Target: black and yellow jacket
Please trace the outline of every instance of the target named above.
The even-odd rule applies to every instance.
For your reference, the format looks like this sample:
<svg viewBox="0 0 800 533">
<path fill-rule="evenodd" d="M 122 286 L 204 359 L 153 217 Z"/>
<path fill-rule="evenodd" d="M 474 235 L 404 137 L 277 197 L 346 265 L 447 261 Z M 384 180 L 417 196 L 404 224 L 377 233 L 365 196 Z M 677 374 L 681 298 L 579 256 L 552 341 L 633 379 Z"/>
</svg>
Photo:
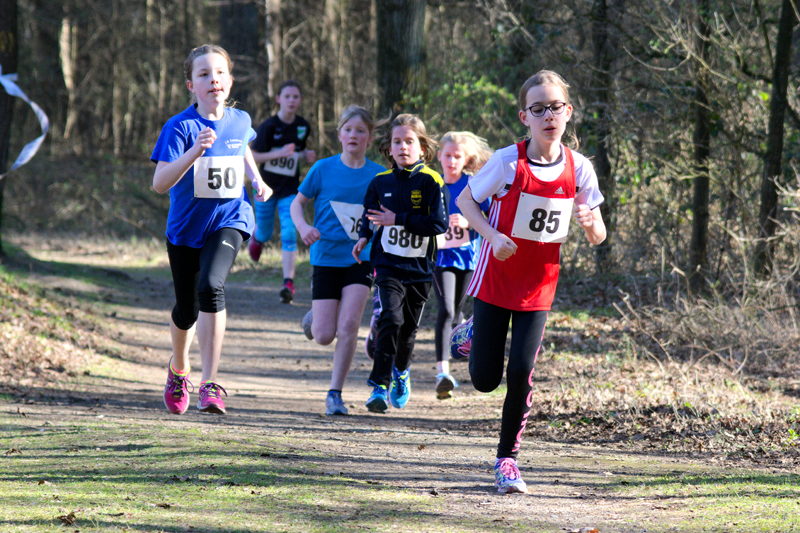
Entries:
<svg viewBox="0 0 800 533">
<path fill-rule="evenodd" d="M 407 282 L 418 282 L 431 281 L 436 254 L 436 235 L 444 233 L 448 227 L 446 206 L 442 189 L 444 182 L 438 173 L 420 161 L 408 169 L 396 167 L 376 175 L 367 188 L 364 200 L 364 211 L 358 236 L 373 240 L 370 257 L 378 278 L 387 275 Z M 373 230 L 367 217 L 368 209 L 379 210 L 382 205 L 396 214 L 395 227 L 378 227 L 377 232 Z M 395 244 L 411 246 L 424 244 L 427 238 L 427 246 L 418 246 L 418 257 L 408 257 L 384 251 L 384 240 L 388 246 Z M 388 232 L 384 239 L 383 232 Z"/>
</svg>

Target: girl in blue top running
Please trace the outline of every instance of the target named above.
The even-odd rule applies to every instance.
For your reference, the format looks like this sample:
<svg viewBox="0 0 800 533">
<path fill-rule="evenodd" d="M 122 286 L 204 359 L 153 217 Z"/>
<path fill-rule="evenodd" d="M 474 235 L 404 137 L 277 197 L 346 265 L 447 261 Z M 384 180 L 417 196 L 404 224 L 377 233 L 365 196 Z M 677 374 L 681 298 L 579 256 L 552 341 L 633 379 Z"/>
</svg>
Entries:
<svg viewBox="0 0 800 533">
<path fill-rule="evenodd" d="M 362 107 L 351 105 L 342 112 L 337 129 L 342 148 L 341 154 L 323 159 L 315 163 L 309 171 L 290 207 L 292 219 L 304 243 L 310 246 L 310 262 L 313 267 L 312 284 L 312 308 L 303 320 L 306 335 L 322 345 L 329 345 L 336 339 L 330 385 L 326 400 L 326 415 L 348 415 L 341 395 L 343 386 L 354 356 L 359 326 L 373 279 L 372 267 L 368 260 L 369 248 L 362 250 L 359 264 L 351 254 L 353 246 L 358 239 L 358 230 L 363 210 L 362 202 L 368 185 L 376 174 L 385 171 L 383 167 L 366 158 L 366 150 L 371 141 L 375 125 L 371 114 Z M 304 208 L 310 200 L 314 200 L 314 221 L 312 226 L 304 219 Z"/>
<path fill-rule="evenodd" d="M 459 385 L 450 373 L 449 364 L 451 330 L 454 324 L 462 321 L 461 308 L 469 282 L 475 269 L 478 233 L 469 229 L 469 224 L 454 201 L 467 185 L 470 175 L 475 174 L 492 155 L 492 151 L 484 139 L 470 132 L 450 131 L 441 137 L 437 157 L 442 167 L 449 214 L 448 228 L 445 233 L 437 236 L 437 257 L 434 272 L 434 288 L 438 305 L 438 310 L 435 329 L 435 347 L 437 370 L 435 390 L 438 399 L 451 398 L 453 389 Z M 485 200 L 480 207 L 484 212 L 488 211 L 489 201 Z"/>
<path fill-rule="evenodd" d="M 224 283 L 242 243 L 253 231 L 253 214 L 245 189 L 245 174 L 249 179 L 258 198 L 265 200 L 272 192 L 261 179 L 248 145 L 255 136 L 250 117 L 246 112 L 225 105 L 233 82 L 231 61 L 227 52 L 219 46 L 206 44 L 193 49 L 183 64 L 187 88 L 192 95 L 193 105 L 166 121 L 150 159 L 157 164 L 153 179 L 153 189 L 160 194 L 169 191 L 170 201 L 166 234 L 168 252 L 176 299 L 171 316 L 172 351 L 164 394 L 165 407 L 174 414 L 183 414 L 189 406 L 189 350 L 196 328 L 198 337 L 202 370 L 197 409 L 206 412 L 224 414 L 226 408 L 221 396 L 228 393 L 216 382 L 226 324 Z"/>
</svg>

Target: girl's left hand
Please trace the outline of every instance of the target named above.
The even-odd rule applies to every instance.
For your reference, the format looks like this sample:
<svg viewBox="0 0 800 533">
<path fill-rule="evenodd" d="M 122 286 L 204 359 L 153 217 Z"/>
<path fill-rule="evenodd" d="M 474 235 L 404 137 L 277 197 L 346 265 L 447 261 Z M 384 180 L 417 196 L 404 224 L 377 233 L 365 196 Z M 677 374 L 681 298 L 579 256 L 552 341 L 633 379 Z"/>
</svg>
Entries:
<svg viewBox="0 0 800 533">
<path fill-rule="evenodd" d="M 305 151 L 305 158 L 307 163 L 309 164 L 313 164 L 316 160 L 316 152 L 313 150 L 308 149 L 306 150 Z"/>
<path fill-rule="evenodd" d="M 450 214 L 450 225 L 464 229 L 469 228 L 469 222 L 465 217 L 458 213 Z"/>
<path fill-rule="evenodd" d="M 388 226 L 395 225 L 396 217 L 394 212 L 381 205 L 380 210 L 368 209 L 367 218 L 376 225 L 381 226 Z"/>
<path fill-rule="evenodd" d="M 576 206 L 575 217 L 580 226 L 588 228 L 592 226 L 594 222 L 594 216 L 590 207 L 586 204 L 580 204 Z"/>
</svg>

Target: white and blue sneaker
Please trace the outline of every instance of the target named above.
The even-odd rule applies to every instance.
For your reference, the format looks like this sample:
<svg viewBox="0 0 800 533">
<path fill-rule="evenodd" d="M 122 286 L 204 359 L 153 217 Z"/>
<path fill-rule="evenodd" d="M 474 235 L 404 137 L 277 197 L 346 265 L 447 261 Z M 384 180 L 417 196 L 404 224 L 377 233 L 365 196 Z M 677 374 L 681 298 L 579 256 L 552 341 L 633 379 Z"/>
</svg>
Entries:
<svg viewBox="0 0 800 533">
<path fill-rule="evenodd" d="M 447 373 L 440 373 L 436 375 L 436 384 L 435 388 L 437 399 L 443 400 L 444 399 L 448 399 L 452 397 L 452 391 L 459 386 L 457 380 L 451 375 Z"/>
<path fill-rule="evenodd" d="M 527 493 L 527 488 L 525 482 L 523 481 L 515 459 L 510 457 L 497 458 L 494 468 L 495 478 L 495 485 L 499 493 Z"/>
<path fill-rule="evenodd" d="M 326 416 L 343 415 L 348 415 L 348 411 L 342 399 L 341 392 L 339 391 L 330 390 L 327 394 L 326 401 Z"/>
</svg>

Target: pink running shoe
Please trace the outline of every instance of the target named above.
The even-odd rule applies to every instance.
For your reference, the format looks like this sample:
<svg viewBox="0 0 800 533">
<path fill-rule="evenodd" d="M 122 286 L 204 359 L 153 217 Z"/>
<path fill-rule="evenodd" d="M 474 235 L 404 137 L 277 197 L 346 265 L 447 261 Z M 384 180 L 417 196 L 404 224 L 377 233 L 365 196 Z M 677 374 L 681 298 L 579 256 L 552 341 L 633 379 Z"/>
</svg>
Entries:
<svg viewBox="0 0 800 533">
<path fill-rule="evenodd" d="M 197 406 L 200 411 L 205 412 L 219 414 L 226 414 L 225 406 L 220 393 L 227 396 L 227 392 L 223 387 L 216 383 L 208 381 L 202 384 L 199 390 L 199 398 Z"/>
<path fill-rule="evenodd" d="M 522 479 L 519 469 L 514 458 L 506 457 L 497 459 L 494 467 L 495 479 L 495 485 L 499 493 L 527 493 L 527 488 L 525 483 Z"/>
<path fill-rule="evenodd" d="M 188 380 L 188 376 L 179 376 L 174 373 L 170 367 L 168 370 L 168 376 L 164 391 L 164 402 L 165 406 L 170 413 L 177 414 L 183 414 L 187 411 L 189 404 L 189 386 L 194 392 L 194 385 Z"/>
<path fill-rule="evenodd" d="M 263 243 L 256 240 L 254 236 L 251 236 L 249 240 L 248 247 L 248 252 L 252 260 L 257 263 L 258 262 L 263 249 Z"/>
</svg>

